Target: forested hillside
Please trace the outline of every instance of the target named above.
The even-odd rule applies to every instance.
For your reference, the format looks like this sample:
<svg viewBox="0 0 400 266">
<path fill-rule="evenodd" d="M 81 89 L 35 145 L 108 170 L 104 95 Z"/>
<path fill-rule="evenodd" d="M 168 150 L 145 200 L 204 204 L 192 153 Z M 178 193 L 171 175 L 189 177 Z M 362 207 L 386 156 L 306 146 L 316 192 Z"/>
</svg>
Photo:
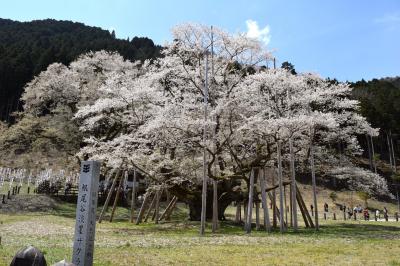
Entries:
<svg viewBox="0 0 400 266">
<path fill-rule="evenodd" d="M 161 47 L 155 45 L 151 39 L 134 37 L 132 40 L 123 40 L 115 38 L 115 34 L 97 27 L 90 27 L 83 24 L 69 21 L 59 21 L 50 19 L 46 20 L 40 20 L 29 22 L 20 22 L 4 19 L 0 19 L 0 120 L 9 122 L 13 119 L 9 116 L 13 111 L 20 109 L 22 105 L 19 100 L 23 90 L 24 85 L 41 72 L 46 69 L 48 65 L 54 62 L 59 62 L 67 65 L 78 57 L 78 55 L 91 51 L 105 50 L 110 51 L 118 51 L 125 59 L 136 60 L 142 60 L 158 56 Z"/>
<path fill-rule="evenodd" d="M 392 77 L 394 78 L 374 79 L 368 82 L 363 80 L 352 84 L 353 90 L 353 97 L 360 102 L 360 113 L 370 122 L 373 127 L 380 129 L 380 134 L 374 141 L 375 150 L 377 159 L 382 159 L 392 166 L 392 170 L 389 171 L 387 175 L 394 170 L 396 166 L 397 156 L 399 149 L 400 121 L 400 77 Z M 364 155 L 368 158 L 368 144 L 365 138 L 360 137 L 360 143 L 364 151 Z M 392 159 L 390 156 L 392 153 Z"/>
</svg>

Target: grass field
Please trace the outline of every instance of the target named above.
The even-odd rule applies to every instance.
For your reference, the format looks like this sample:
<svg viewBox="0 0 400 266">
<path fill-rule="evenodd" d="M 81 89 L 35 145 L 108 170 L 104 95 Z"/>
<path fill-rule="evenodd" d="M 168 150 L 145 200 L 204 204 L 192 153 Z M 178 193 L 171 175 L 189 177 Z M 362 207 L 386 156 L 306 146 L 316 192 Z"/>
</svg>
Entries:
<svg viewBox="0 0 400 266">
<path fill-rule="evenodd" d="M 290 231 L 284 234 L 277 232 L 267 233 L 263 231 L 253 231 L 249 236 L 244 233 L 242 227 L 228 222 L 222 223 L 218 234 L 211 234 L 209 228 L 206 237 L 198 237 L 199 223 L 185 220 L 187 210 L 181 204 L 174 214 L 171 222 L 159 224 L 145 223 L 137 226 L 128 223 L 128 211 L 122 208 L 117 210 L 117 219 L 112 223 L 105 221 L 96 227 L 95 265 L 400 265 L 400 222 L 328 221 L 322 220 L 321 230 L 317 233 L 310 229 L 303 228 L 297 233 Z M 0 265 L 9 265 L 14 254 L 21 248 L 29 244 L 37 247 L 44 252 L 49 264 L 64 259 L 70 260 L 71 256 L 75 217 L 74 204 L 59 204 L 55 210 L 44 213 L 0 214 L 0 234 L 2 238 L 0 249 Z M 228 211 L 228 218 L 232 218 L 233 208 Z"/>
</svg>

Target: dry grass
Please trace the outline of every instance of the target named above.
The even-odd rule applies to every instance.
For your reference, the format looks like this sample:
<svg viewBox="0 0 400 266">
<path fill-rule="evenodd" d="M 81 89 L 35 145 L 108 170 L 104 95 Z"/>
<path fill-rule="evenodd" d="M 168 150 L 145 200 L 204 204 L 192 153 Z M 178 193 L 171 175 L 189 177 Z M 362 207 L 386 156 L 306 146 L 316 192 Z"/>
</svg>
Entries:
<svg viewBox="0 0 400 266">
<path fill-rule="evenodd" d="M 127 222 L 128 214 L 127 210 L 121 208 L 117 210 L 116 222 L 112 223 L 106 222 L 96 225 L 95 265 L 400 265 L 399 253 L 400 223 L 393 222 L 333 221 L 321 221 L 322 225 L 320 232 L 303 228 L 297 233 L 290 231 L 284 234 L 277 232 L 267 233 L 263 231 L 253 231 L 249 236 L 244 233 L 242 227 L 228 222 L 222 223 L 218 234 L 210 234 L 210 227 L 206 236 L 201 238 L 198 234 L 199 224 L 185 220 L 187 212 L 184 205 L 180 205 L 171 222 L 157 225 L 149 223 L 136 226 Z M 0 249 L 0 265 L 8 265 L 17 250 L 29 244 L 33 245 L 44 251 L 49 263 L 71 258 L 74 222 L 74 206 L 70 204 L 63 204 L 51 213 L 28 213 L 23 215 L 9 214 L 0 214 L 0 233 L 2 237 L 2 245 Z M 234 208 L 229 208 L 228 213 L 234 213 Z"/>
</svg>

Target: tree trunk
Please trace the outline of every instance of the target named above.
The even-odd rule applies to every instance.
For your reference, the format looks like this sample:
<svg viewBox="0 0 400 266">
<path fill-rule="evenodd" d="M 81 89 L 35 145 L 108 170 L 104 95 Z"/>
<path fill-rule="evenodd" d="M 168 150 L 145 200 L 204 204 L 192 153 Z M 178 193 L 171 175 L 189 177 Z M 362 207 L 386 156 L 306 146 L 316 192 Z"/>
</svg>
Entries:
<svg viewBox="0 0 400 266">
<path fill-rule="evenodd" d="M 374 170 L 373 167 L 373 162 L 371 148 L 370 139 L 368 134 L 364 135 L 366 136 L 366 139 L 368 151 L 368 155 L 370 167 L 371 172 L 372 171 Z"/>
<path fill-rule="evenodd" d="M 372 136 L 370 136 L 371 143 L 372 159 L 374 170 L 375 173 L 377 173 L 377 171 L 375 159 L 375 153 L 374 144 Z"/>
<path fill-rule="evenodd" d="M 391 133 L 391 129 L 390 131 L 390 140 L 392 155 L 393 161 L 393 165 L 394 173 L 398 172 L 397 171 L 396 160 L 394 147 L 393 142 L 392 134 Z"/>
<path fill-rule="evenodd" d="M 392 158 L 392 154 L 390 142 L 389 135 L 390 134 L 386 133 L 387 138 L 388 152 L 389 156 L 389 160 L 390 166 L 393 172 L 393 165 Z"/>
</svg>

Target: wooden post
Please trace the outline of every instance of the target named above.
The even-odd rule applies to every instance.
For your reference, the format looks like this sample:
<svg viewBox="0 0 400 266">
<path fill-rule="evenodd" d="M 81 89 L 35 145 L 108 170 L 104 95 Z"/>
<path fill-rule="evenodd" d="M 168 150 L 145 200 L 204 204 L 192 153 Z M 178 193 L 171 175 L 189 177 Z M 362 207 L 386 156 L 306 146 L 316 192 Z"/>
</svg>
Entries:
<svg viewBox="0 0 400 266">
<path fill-rule="evenodd" d="M 336 213 L 334 211 L 333 216 L 333 220 L 336 220 Z"/>
<path fill-rule="evenodd" d="M 148 192 L 148 195 L 146 192 L 143 202 L 139 211 L 138 218 L 137 216 L 136 222 L 135 224 L 137 225 L 142 221 L 146 207 L 150 198 L 152 193 L 150 192 Z"/>
<path fill-rule="evenodd" d="M 304 216 L 302 216 L 307 218 L 305 219 L 309 221 L 308 222 L 311 228 L 314 228 L 314 224 L 310 215 L 303 199 L 300 192 L 296 184 L 296 191 L 297 201 L 300 207 L 301 205 L 304 213 Z"/>
<path fill-rule="evenodd" d="M 249 193 L 247 210 L 246 229 L 246 233 L 251 233 L 252 217 L 253 200 L 254 192 L 254 176 L 257 175 L 258 175 L 258 168 L 253 168 L 251 171 L 250 176 L 249 189 L 248 187 Z"/>
<path fill-rule="evenodd" d="M 290 227 L 293 227 L 293 210 L 292 201 L 293 203 L 292 196 L 292 186 L 289 186 L 289 205 L 290 217 L 289 215 L 290 223 Z M 297 211 L 297 207 L 296 205 L 296 209 Z"/>
<path fill-rule="evenodd" d="M 133 182 L 132 191 L 131 206 L 130 221 L 132 224 L 134 220 L 134 216 L 136 201 L 136 189 L 137 175 L 137 171 L 138 170 L 134 169 L 134 173 Z"/>
<path fill-rule="evenodd" d="M 236 203 L 236 212 L 235 219 L 235 223 L 240 223 L 241 221 L 241 203 L 242 202 L 238 201 Z"/>
<path fill-rule="evenodd" d="M 276 209 L 277 211 L 276 198 L 276 193 L 275 188 L 272 192 L 272 207 L 273 223 L 272 225 L 275 229 L 277 226 L 277 216 Z M 272 176 L 272 187 L 276 186 L 275 185 L 275 171 L 273 171 Z"/>
<path fill-rule="evenodd" d="M 161 189 L 157 191 L 156 196 L 156 200 L 154 216 L 153 220 L 155 221 L 155 224 L 158 224 L 159 218 L 159 214 L 160 200 L 162 195 L 163 189 L 162 187 Z"/>
<path fill-rule="evenodd" d="M 314 150 L 312 138 L 313 138 L 313 130 L 311 130 L 311 134 L 310 153 L 310 163 L 312 178 L 312 179 L 313 199 L 315 215 L 314 214 L 315 224 L 315 230 L 319 230 L 318 211 L 317 195 L 316 190 L 316 179 L 315 175 L 314 156 Z"/>
<path fill-rule="evenodd" d="M 259 230 L 260 228 L 260 213 L 259 215 L 260 207 L 260 203 L 258 200 L 256 203 L 255 201 L 256 213 L 256 230 Z"/>
<path fill-rule="evenodd" d="M 121 171 L 119 169 L 115 175 L 114 174 L 114 179 L 112 185 L 108 194 L 105 202 L 101 212 L 98 219 L 98 222 L 101 223 L 104 215 L 107 210 L 109 202 L 114 191 L 116 183 Z"/>
<path fill-rule="evenodd" d="M 285 221 L 287 225 L 288 223 L 288 214 L 287 216 L 288 210 L 287 202 L 286 193 L 286 186 L 283 186 L 284 192 L 284 203 L 285 217 Z"/>
<path fill-rule="evenodd" d="M 118 187 L 117 190 L 116 195 L 114 201 L 113 207 L 111 212 L 110 219 L 109 221 L 112 222 L 115 212 L 120 193 L 122 189 L 123 182 L 122 175 L 121 176 L 121 177 L 119 181 L 120 182 Z"/>
<path fill-rule="evenodd" d="M 305 213 L 304 207 L 300 202 L 299 200 L 298 202 L 299 206 L 301 215 L 302 215 L 306 228 L 310 227 L 309 221 L 308 218 Z"/>
<path fill-rule="evenodd" d="M 174 201 L 175 201 L 176 197 L 174 196 L 169 202 L 166 208 L 159 219 L 160 221 L 164 219 L 166 215 L 172 206 Z"/>
<path fill-rule="evenodd" d="M 218 185 L 217 180 L 213 179 L 212 178 L 213 188 L 213 204 L 212 223 L 212 233 L 214 233 L 217 231 L 218 227 Z"/>
<path fill-rule="evenodd" d="M 206 145 L 204 145 L 203 150 L 203 169 L 202 192 L 202 201 L 201 218 L 200 231 L 200 235 L 204 235 L 205 233 L 206 217 L 206 207 L 207 199 L 206 201 L 207 193 L 208 168 L 207 157 L 207 152 Z M 206 122 L 208 118 L 207 108 L 208 104 L 208 49 L 205 54 L 205 81 L 203 94 L 204 96 L 204 122 Z M 207 137 L 207 125 L 208 124 L 204 123 L 203 134 L 203 143 L 206 143 Z"/>
<path fill-rule="evenodd" d="M 247 208 L 248 210 L 247 206 L 248 207 L 247 203 L 248 203 L 245 199 L 243 202 L 243 215 L 244 225 L 244 229 L 246 229 L 247 219 Z"/>
<path fill-rule="evenodd" d="M 157 191 L 156 193 L 155 191 L 154 196 L 152 200 L 146 215 L 144 219 L 144 222 L 148 222 L 147 221 L 150 215 L 152 210 L 154 207 L 157 196 L 156 197 Z"/>
<path fill-rule="evenodd" d="M 292 137 L 290 138 L 289 139 L 290 161 L 291 179 L 291 210 L 293 222 L 293 227 L 294 231 L 298 231 L 297 209 L 296 194 L 296 187 L 295 168 L 295 160 L 293 146 L 293 141 Z"/>
<path fill-rule="evenodd" d="M 178 199 L 176 196 L 175 199 L 173 202 L 171 207 L 168 211 L 165 216 L 165 220 L 168 220 L 166 221 L 170 220 L 170 217 L 177 203 Z"/>
<path fill-rule="evenodd" d="M 279 187 L 280 207 L 279 209 L 280 213 L 280 231 L 282 234 L 285 230 L 284 223 L 284 215 L 283 188 L 283 179 L 282 168 L 281 149 L 281 143 L 279 140 L 277 143 L 277 147 L 278 159 L 277 157 L 278 163 L 278 171 Z"/>
<path fill-rule="evenodd" d="M 280 217 L 280 212 L 278 208 L 279 207 L 276 207 L 277 219 L 278 221 Z M 267 194 L 272 201 L 272 197 L 271 193 L 267 193 Z M 286 225 L 285 221 L 283 221 L 284 225 L 285 228 L 286 226 Z"/>
<path fill-rule="evenodd" d="M 260 179 L 261 195 L 262 201 L 262 205 L 264 216 L 264 221 L 263 219 L 264 224 L 264 228 L 268 231 L 272 230 L 271 229 L 271 226 L 269 218 L 269 212 L 267 203 L 266 190 L 266 179 L 265 181 L 266 174 L 266 170 L 264 167 L 263 171 L 263 175 L 258 179 Z"/>
</svg>

